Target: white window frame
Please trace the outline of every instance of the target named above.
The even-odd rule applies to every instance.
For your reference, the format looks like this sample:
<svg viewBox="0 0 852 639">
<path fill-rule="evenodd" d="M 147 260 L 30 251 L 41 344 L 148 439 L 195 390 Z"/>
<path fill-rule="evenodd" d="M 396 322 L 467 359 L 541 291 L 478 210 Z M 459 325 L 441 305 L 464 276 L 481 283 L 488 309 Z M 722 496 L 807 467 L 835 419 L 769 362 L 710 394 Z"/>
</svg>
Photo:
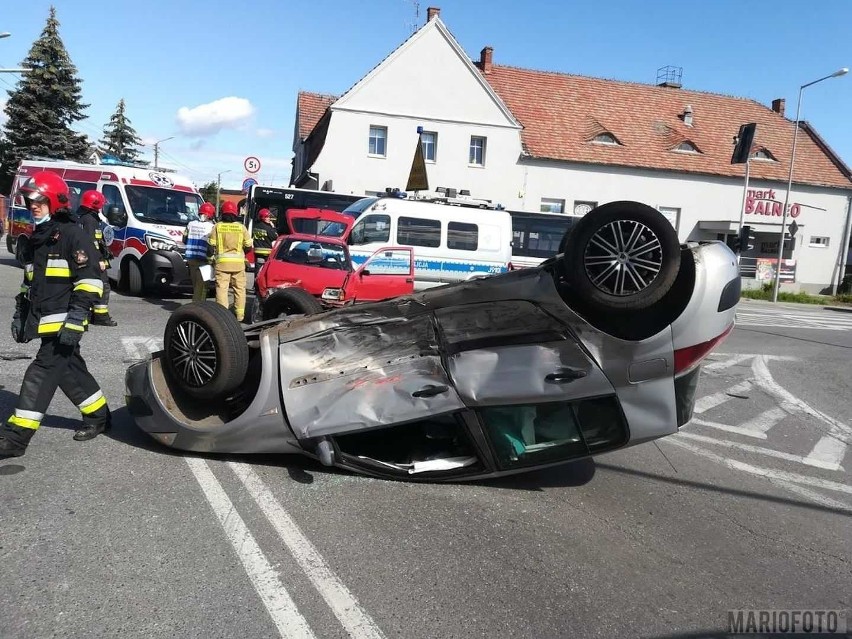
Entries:
<svg viewBox="0 0 852 639">
<path fill-rule="evenodd" d="M 484 136 L 471 136 L 469 148 L 469 161 L 468 165 L 474 167 L 484 167 L 485 165 L 487 146 L 487 138 Z M 476 163 L 475 150 L 479 149 L 480 157 L 480 161 Z M 476 143 L 481 141 L 481 144 L 477 146 Z"/>
<path fill-rule="evenodd" d="M 370 125 L 369 129 L 368 144 L 368 157 L 381 158 L 387 158 L 387 151 L 388 129 L 386 126 L 374 125 Z M 374 139 L 377 141 L 380 139 L 384 141 L 384 146 L 383 153 L 374 153 L 370 151 L 371 146 Z M 378 131 L 383 133 L 382 137 L 378 135 L 373 135 L 374 131 Z"/>
<path fill-rule="evenodd" d="M 830 236 L 810 236 L 809 242 L 808 246 L 818 248 L 828 248 L 830 244 Z M 825 242 L 820 242 L 820 240 L 825 240 Z"/>
<path fill-rule="evenodd" d="M 564 214 L 565 210 L 566 200 L 558 198 L 549 198 L 541 197 L 540 210 L 542 212 Z M 559 210 L 553 210 L 554 204 Z M 548 206 L 547 210 L 543 207 Z"/>
<path fill-rule="evenodd" d="M 437 132 L 431 131 L 424 131 L 421 135 L 421 143 L 423 150 L 423 154 L 425 162 L 434 164 L 436 162 L 437 154 L 437 142 L 438 136 Z M 432 136 L 431 144 L 427 143 L 426 136 Z M 431 145 L 432 157 L 429 157 L 428 150 Z"/>
<path fill-rule="evenodd" d="M 657 206 L 658 211 L 666 217 L 672 225 L 676 232 L 680 231 L 679 230 L 679 225 L 682 211 L 680 207 L 664 206 Z M 673 214 L 675 219 L 673 223 L 669 216 L 672 215 Z"/>
</svg>

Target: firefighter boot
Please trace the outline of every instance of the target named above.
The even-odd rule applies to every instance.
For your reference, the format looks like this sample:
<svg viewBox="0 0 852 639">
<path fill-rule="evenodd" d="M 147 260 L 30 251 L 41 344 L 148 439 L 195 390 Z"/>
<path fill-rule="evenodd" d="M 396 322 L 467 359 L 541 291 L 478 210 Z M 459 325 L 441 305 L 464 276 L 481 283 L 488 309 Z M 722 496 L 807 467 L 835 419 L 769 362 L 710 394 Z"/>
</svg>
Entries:
<svg viewBox="0 0 852 639">
<path fill-rule="evenodd" d="M 88 421 L 84 418 L 83 424 L 75 433 L 73 437 L 74 441 L 86 441 L 94 438 L 98 435 L 107 431 L 111 428 L 111 415 L 108 411 L 105 418 Z"/>
<path fill-rule="evenodd" d="M 98 326 L 103 326 L 114 327 L 119 324 L 107 313 L 107 314 L 94 313 L 90 322 L 90 324 Z"/>
<path fill-rule="evenodd" d="M 25 451 L 30 440 L 35 433 L 35 429 L 25 428 L 9 424 L 5 424 L 0 430 L 0 458 L 7 457 L 15 457 L 24 455 Z"/>
</svg>

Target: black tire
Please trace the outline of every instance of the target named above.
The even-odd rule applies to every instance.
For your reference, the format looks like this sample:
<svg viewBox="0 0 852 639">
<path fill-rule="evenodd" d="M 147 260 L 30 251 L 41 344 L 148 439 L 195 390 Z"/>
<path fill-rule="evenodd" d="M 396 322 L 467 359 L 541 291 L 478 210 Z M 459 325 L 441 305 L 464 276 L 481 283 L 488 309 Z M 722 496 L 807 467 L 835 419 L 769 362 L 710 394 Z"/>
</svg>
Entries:
<svg viewBox="0 0 852 639">
<path fill-rule="evenodd" d="M 655 209 L 641 203 L 629 201 L 618 201 L 603 205 L 592 210 L 571 228 L 563 238 L 560 248 L 562 273 L 575 295 L 597 310 L 605 312 L 616 310 L 639 310 L 649 308 L 666 295 L 677 278 L 680 262 L 680 246 L 676 232 L 669 221 Z"/>
<path fill-rule="evenodd" d="M 137 261 L 133 259 L 127 260 L 126 272 L 127 291 L 131 296 L 142 296 L 145 292 L 141 267 Z"/>
<path fill-rule="evenodd" d="M 6 244 L 8 252 L 14 256 L 16 256 L 16 250 L 15 252 L 16 244 L 15 240 L 10 234 L 6 234 Z"/>
<path fill-rule="evenodd" d="M 228 309 L 211 302 L 194 302 L 182 306 L 170 316 L 164 332 L 164 361 L 170 380 L 189 396 L 200 400 L 223 399 L 237 389 L 244 380 L 248 368 L 249 352 L 243 329 Z"/>
<path fill-rule="evenodd" d="M 303 289 L 293 287 L 278 290 L 269 297 L 263 305 L 263 314 L 262 321 L 290 315 L 310 315 L 322 312 L 323 308 L 317 299 Z M 261 321 L 256 316 L 253 321 Z"/>
</svg>

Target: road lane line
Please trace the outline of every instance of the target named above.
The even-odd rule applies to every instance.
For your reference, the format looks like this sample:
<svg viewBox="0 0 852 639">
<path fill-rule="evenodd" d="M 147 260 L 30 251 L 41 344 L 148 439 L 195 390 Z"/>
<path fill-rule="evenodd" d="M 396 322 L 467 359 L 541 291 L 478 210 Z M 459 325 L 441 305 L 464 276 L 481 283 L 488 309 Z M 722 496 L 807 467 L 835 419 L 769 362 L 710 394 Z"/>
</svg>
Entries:
<svg viewBox="0 0 852 639">
<path fill-rule="evenodd" d="M 852 486 L 831 481 L 792 473 L 764 468 L 745 463 L 718 455 L 701 447 L 670 437 L 662 440 L 688 450 L 698 455 L 717 462 L 732 469 L 768 479 L 805 485 L 832 491 L 852 494 Z M 843 509 L 852 510 L 852 505 L 842 504 Z"/>
<path fill-rule="evenodd" d="M 385 639 L 383 633 L 342 582 L 336 576 L 320 554 L 251 466 L 237 462 L 227 462 L 277 532 L 303 570 L 351 637 L 358 639 Z"/>
<path fill-rule="evenodd" d="M 825 435 L 819 440 L 814 448 L 804 459 L 804 463 L 813 466 L 830 470 L 837 470 L 841 468 L 841 464 L 846 453 L 847 445 L 830 435 Z"/>
<path fill-rule="evenodd" d="M 852 442 L 852 427 L 845 424 L 813 408 L 787 391 L 776 382 L 769 371 L 766 358 L 758 355 L 753 361 L 752 368 L 756 385 L 772 396 L 779 402 L 781 407 L 790 412 L 797 412 L 806 414 L 816 418 L 829 425 L 829 434 L 847 444 Z"/>
<path fill-rule="evenodd" d="M 289 594 L 231 501 L 207 464 L 203 459 L 186 457 L 185 459 L 218 519 L 227 537 L 238 556 L 245 570 L 277 628 L 281 637 L 289 639 L 316 639 L 305 618 L 301 615 Z"/>
<path fill-rule="evenodd" d="M 725 360 L 719 361 L 713 361 L 702 366 L 702 372 L 709 371 L 714 372 L 734 366 L 746 360 L 750 359 L 754 355 L 744 354 L 740 354 Z"/>
<path fill-rule="evenodd" d="M 738 394 L 746 392 L 751 388 L 751 382 L 746 381 L 729 388 L 730 389 L 699 398 L 695 403 L 694 409 L 694 413 L 703 413 L 732 399 L 730 393 Z"/>
<path fill-rule="evenodd" d="M 773 483 L 784 487 L 793 492 L 822 505 L 840 510 L 849 510 L 849 506 L 844 503 L 823 495 L 819 493 L 787 481 L 775 479 Z"/>
<path fill-rule="evenodd" d="M 744 430 L 758 432 L 765 435 L 773 426 L 788 416 L 788 413 L 779 407 L 774 407 L 747 421 L 738 426 Z"/>
<path fill-rule="evenodd" d="M 802 456 L 775 450 L 727 440 L 722 440 L 687 432 L 681 431 L 671 436 L 677 438 L 683 438 L 691 440 L 745 451 L 807 465 L 815 465 L 810 463 Z M 845 470 L 838 464 L 829 470 Z"/>
</svg>

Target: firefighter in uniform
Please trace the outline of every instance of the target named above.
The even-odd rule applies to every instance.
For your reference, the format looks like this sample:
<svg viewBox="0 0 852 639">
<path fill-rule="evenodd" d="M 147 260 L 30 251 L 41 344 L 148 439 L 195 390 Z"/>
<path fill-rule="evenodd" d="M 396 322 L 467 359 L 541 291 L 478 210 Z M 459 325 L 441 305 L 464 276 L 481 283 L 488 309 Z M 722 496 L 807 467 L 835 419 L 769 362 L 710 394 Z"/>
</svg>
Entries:
<svg viewBox="0 0 852 639">
<path fill-rule="evenodd" d="M 252 236 L 256 263 L 255 264 L 255 273 L 258 273 L 263 264 L 268 260 L 272 250 L 272 246 L 278 236 L 277 229 L 270 222 L 270 211 L 266 208 L 261 208 L 257 214 L 257 221 L 254 223 Z"/>
<path fill-rule="evenodd" d="M 246 278 L 245 255 L 253 246 L 247 228 L 237 220 L 237 206 L 229 201 L 224 203 L 221 209 L 221 221 L 215 224 L 209 238 L 209 244 L 215 256 L 216 302 L 229 309 L 229 290 L 233 290 L 234 300 L 234 310 L 237 320 L 243 322 L 245 315 L 246 293 Z"/>
<path fill-rule="evenodd" d="M 106 202 L 104 195 L 97 190 L 88 190 L 82 194 L 79 207 L 76 213 L 77 221 L 89 237 L 91 237 L 100 256 L 99 265 L 103 287 L 103 296 L 94 304 L 91 324 L 112 327 L 117 326 L 117 322 L 109 316 L 109 306 L 110 286 L 107 272 L 111 255 L 108 247 L 104 240 L 99 214 Z"/>
<path fill-rule="evenodd" d="M 92 439 L 110 427 L 111 417 L 106 398 L 81 357 L 79 343 L 87 327 L 89 313 L 103 291 L 98 255 L 90 237 L 70 218 L 68 186 L 57 174 L 45 171 L 36 173 L 20 188 L 34 219 L 34 230 L 24 254 L 24 278 L 11 325 L 14 340 L 21 343 L 40 337 L 41 345 L 35 358 L 26 371 L 14 412 L 0 428 L 0 456 L 22 456 L 30 440 L 38 428 L 58 386 L 80 411 L 83 423 L 73 437 L 78 441 Z"/>
<path fill-rule="evenodd" d="M 201 267 L 209 264 L 208 252 L 209 246 L 209 237 L 213 227 L 212 219 L 215 215 L 215 208 L 210 202 L 204 202 L 199 209 L 199 219 L 189 222 L 183 234 L 183 239 L 186 249 L 185 256 L 189 267 L 193 288 L 193 302 L 205 301 L 207 297 L 207 284 L 201 272 Z"/>
</svg>

